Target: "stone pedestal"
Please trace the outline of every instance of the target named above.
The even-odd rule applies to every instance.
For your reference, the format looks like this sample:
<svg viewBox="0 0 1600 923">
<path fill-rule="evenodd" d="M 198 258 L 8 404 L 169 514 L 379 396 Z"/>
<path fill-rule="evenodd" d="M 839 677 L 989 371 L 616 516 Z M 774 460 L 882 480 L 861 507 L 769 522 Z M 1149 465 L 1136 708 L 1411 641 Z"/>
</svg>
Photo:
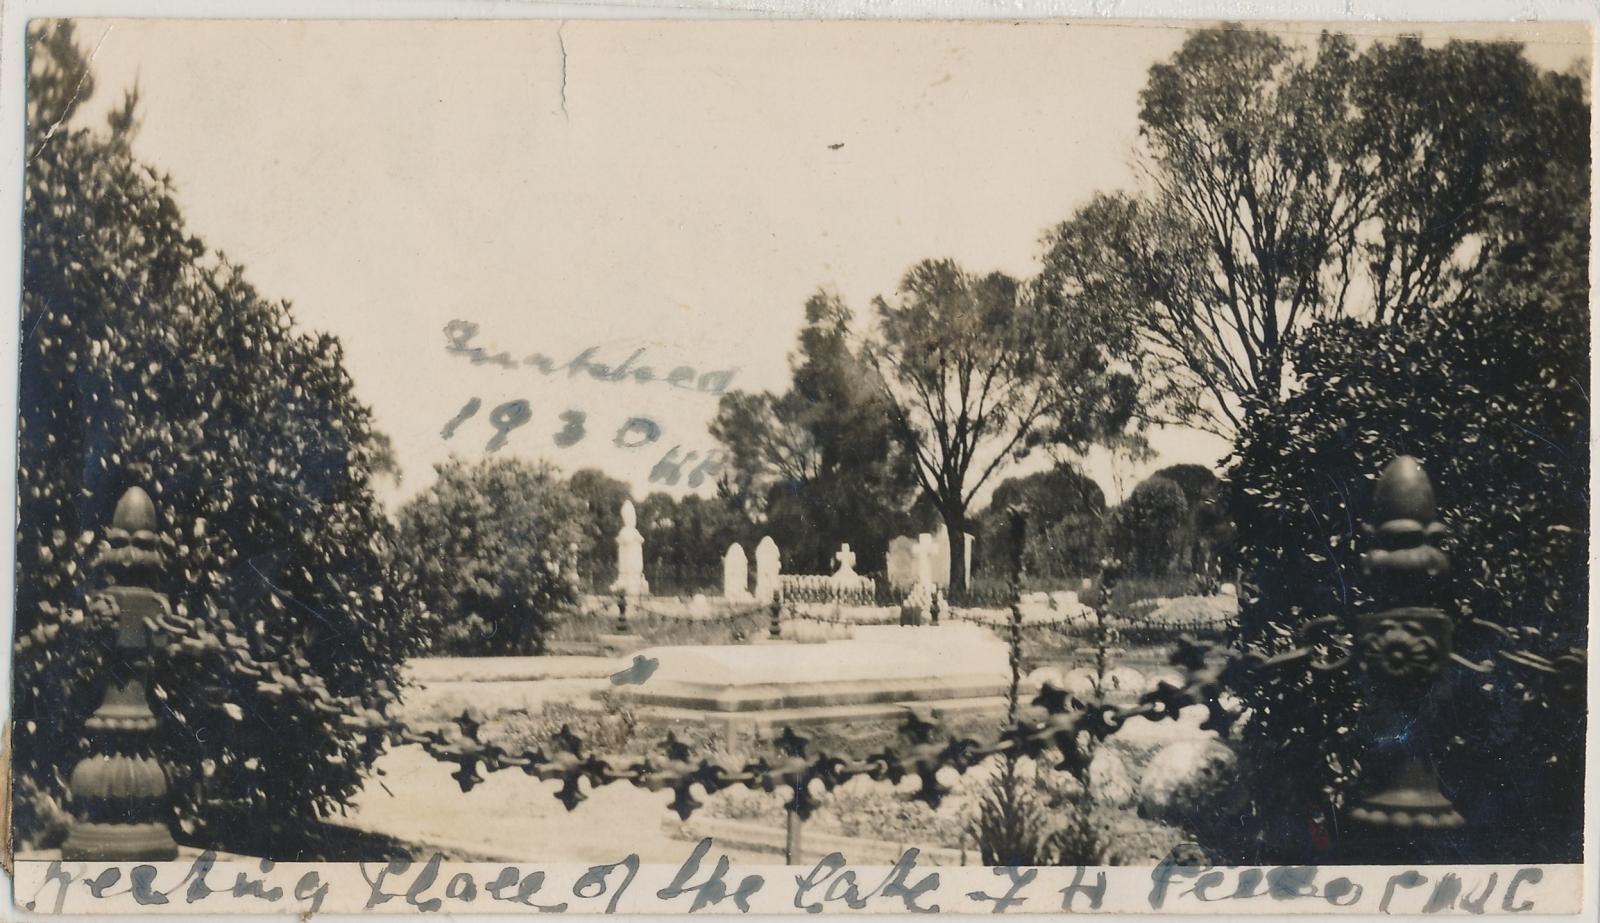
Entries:
<svg viewBox="0 0 1600 923">
<path fill-rule="evenodd" d="M 859 626 L 853 639 L 812 644 L 778 641 L 757 645 L 655 647 L 638 652 L 658 663 L 648 681 L 619 691 L 620 695 L 663 716 L 703 722 L 732 731 L 867 720 L 893 720 L 904 713 L 904 706 L 916 704 L 937 714 L 982 711 L 1003 712 L 1009 680 L 1008 647 L 976 625 L 949 625 L 934 627 Z"/>
</svg>

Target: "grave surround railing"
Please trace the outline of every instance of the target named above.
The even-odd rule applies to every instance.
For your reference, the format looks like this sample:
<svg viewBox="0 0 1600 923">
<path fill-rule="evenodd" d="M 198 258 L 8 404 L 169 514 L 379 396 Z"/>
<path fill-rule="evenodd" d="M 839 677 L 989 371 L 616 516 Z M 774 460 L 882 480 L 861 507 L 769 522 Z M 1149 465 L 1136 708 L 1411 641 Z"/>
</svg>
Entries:
<svg viewBox="0 0 1600 923">
<path fill-rule="evenodd" d="M 412 729 L 372 702 L 332 695 L 316 683 L 295 682 L 292 664 L 243 661 L 264 694 L 294 682 L 324 711 L 375 742 L 419 745 L 435 758 L 457 765 L 452 775 L 464 793 L 485 780 L 483 773 L 515 769 L 540 780 L 560 782 L 554 796 L 570 810 L 579 806 L 591 788 L 619 782 L 674 795 L 669 807 L 684 819 L 703 804 L 696 795 L 738 786 L 772 792 L 785 788 L 788 809 L 802 820 L 819 806 L 813 783 L 828 791 L 857 776 L 887 781 L 917 780 L 912 798 L 936 807 L 951 789 L 939 776 L 946 767 L 961 772 L 992 756 L 1009 753 L 1040 759 L 1051 753 L 1056 767 L 1084 777 L 1092 747 L 1136 717 L 1171 720 L 1187 705 L 1206 708 L 1204 727 L 1226 737 L 1240 713 L 1225 700 L 1229 692 L 1291 673 L 1360 670 L 1394 722 L 1415 722 L 1424 701 L 1452 664 L 1479 672 L 1510 668 L 1543 680 L 1540 695 L 1582 697 L 1587 670 L 1586 652 L 1575 649 L 1552 659 L 1516 646 L 1523 634 L 1482 619 L 1471 619 L 1507 639 L 1495 662 L 1473 663 L 1451 650 L 1452 618 L 1428 602 L 1429 585 L 1450 563 L 1435 543 L 1444 530 L 1435 517 L 1432 487 L 1417 461 L 1402 456 L 1386 468 L 1376 487 L 1378 520 L 1364 562 L 1380 605 L 1349 620 L 1329 616 L 1299 626 L 1297 647 L 1269 658 L 1250 651 L 1212 657 L 1213 644 L 1184 637 L 1174 645 L 1169 662 L 1183 672 L 1181 684 L 1163 683 L 1127 706 L 1080 698 L 1048 683 L 991 738 L 955 738 L 915 708 L 908 709 L 900 744 L 862 759 L 809 751 L 809 740 L 786 728 L 769 753 L 745 762 L 695 754 L 671 734 L 646 754 L 595 754 L 567 727 L 543 745 L 512 752 L 481 736 L 482 724 L 467 713 L 442 729 Z M 165 818 L 170 815 L 165 778 L 149 745 L 156 726 L 144 689 L 154 656 L 203 656 L 220 651 L 221 641 L 172 609 L 156 589 L 162 563 L 155 506 L 135 487 L 118 504 L 100 560 L 116 583 L 92 597 L 97 626 L 115 637 L 116 680 L 85 730 L 90 750 L 72 775 L 69 806 L 73 819 L 63 858 L 113 860 L 170 858 L 175 852 Z M 1409 837 L 1461 825 L 1461 816 L 1443 794 L 1419 734 L 1395 734 L 1346 815 L 1349 825 Z M 1015 563 L 1009 625 L 1014 661 L 1022 631 L 1020 561 Z M 104 784 L 103 766 L 131 766 L 149 783 L 134 787 Z M 776 599 L 770 607 L 775 629 L 784 603 Z M 1318 659 L 1331 645 L 1345 652 L 1332 660 Z M 1105 595 L 1116 575 L 1112 564 L 1101 583 Z"/>
</svg>

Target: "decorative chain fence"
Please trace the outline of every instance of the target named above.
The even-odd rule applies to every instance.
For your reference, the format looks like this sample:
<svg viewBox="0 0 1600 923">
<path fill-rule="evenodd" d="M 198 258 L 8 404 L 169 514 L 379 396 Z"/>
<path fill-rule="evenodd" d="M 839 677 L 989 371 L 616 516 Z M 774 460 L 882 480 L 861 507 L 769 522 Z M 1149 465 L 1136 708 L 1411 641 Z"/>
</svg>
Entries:
<svg viewBox="0 0 1600 923">
<path fill-rule="evenodd" d="M 804 820 L 819 804 L 813 784 L 827 791 L 859 776 L 896 783 L 915 778 L 914 799 L 936 807 L 951 789 L 939 776 L 947 768 L 961 773 L 992 756 L 1008 754 L 1051 760 L 1055 766 L 1084 779 L 1093 747 L 1134 718 L 1173 719 L 1187 706 L 1202 705 L 1208 713 L 1202 727 L 1227 736 L 1241 713 L 1224 699 L 1232 692 L 1291 673 L 1359 670 L 1390 724 L 1409 727 L 1424 717 L 1419 708 L 1452 665 L 1481 673 L 1509 667 L 1545 679 L 1540 695 L 1571 697 L 1581 709 L 1587 669 L 1586 653 L 1576 648 L 1554 658 L 1507 646 L 1494 661 L 1472 662 L 1451 650 L 1453 619 L 1425 599 L 1428 578 L 1443 573 L 1449 561 L 1435 543 L 1444 528 L 1435 520 L 1432 488 L 1417 461 L 1403 457 L 1388 465 L 1377 485 L 1378 524 L 1364 559 L 1379 606 L 1348 619 L 1327 617 L 1300 625 L 1296 648 L 1269 658 L 1248 650 L 1214 657 L 1215 644 L 1183 636 L 1174 644 L 1169 661 L 1184 674 L 1180 683 L 1163 682 L 1130 705 L 1115 705 L 1044 684 L 1028 712 L 1016 707 L 1002 728 L 987 738 L 955 738 L 915 708 L 908 708 L 900 744 L 861 759 L 810 751 L 809 740 L 786 728 L 769 754 L 742 763 L 696 754 L 673 736 L 638 754 L 597 754 L 567 727 L 543 744 L 512 752 L 481 736 L 482 725 L 467 714 L 441 729 L 411 730 L 378 703 L 333 695 L 313 679 L 296 678 L 292 663 L 254 663 L 237 650 L 263 694 L 307 693 L 318 708 L 366 735 L 373 746 L 414 744 L 458 768 L 451 775 L 468 792 L 491 772 L 517 769 L 531 777 L 560 783 L 554 797 L 573 810 L 592 788 L 620 782 L 674 795 L 669 808 L 685 819 L 703 804 L 698 798 L 736 785 L 773 793 L 785 787 L 788 811 Z M 85 725 L 88 753 L 70 777 L 72 829 L 62 853 L 66 859 L 163 859 L 176 855 L 168 823 L 167 773 L 157 763 L 150 745 L 158 724 L 148 705 L 146 684 L 153 656 L 198 657 L 219 652 L 225 642 L 175 612 L 155 589 L 161 562 L 154 505 L 137 487 L 119 502 L 100 562 L 114 584 L 93 596 L 90 613 L 115 639 L 104 702 Z M 1363 771 L 1363 792 L 1346 811 L 1350 825 L 1411 837 L 1459 826 L 1464 820 L 1441 790 L 1421 733 L 1385 733 L 1379 728 L 1379 759 Z M 1023 617 L 1018 570 L 1009 603 L 1014 700 Z M 776 636 L 785 602 L 779 597 L 766 606 Z M 1473 618 L 1515 645 L 1524 634 Z M 1103 604 L 1117 573 L 1112 561 L 1102 582 Z M 761 611 L 756 605 L 727 616 L 747 619 Z M 191 767 L 172 774 L 188 779 Z M 1320 660 L 1331 648 L 1343 653 Z M 626 603 L 618 619 L 626 627 Z"/>
</svg>

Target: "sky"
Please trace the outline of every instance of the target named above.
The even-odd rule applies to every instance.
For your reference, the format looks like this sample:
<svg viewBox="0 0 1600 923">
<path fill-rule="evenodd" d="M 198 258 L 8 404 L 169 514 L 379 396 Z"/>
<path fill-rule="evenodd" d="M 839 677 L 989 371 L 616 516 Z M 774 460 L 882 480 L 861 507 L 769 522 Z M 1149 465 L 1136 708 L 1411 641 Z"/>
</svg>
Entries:
<svg viewBox="0 0 1600 923">
<path fill-rule="evenodd" d="M 174 179 L 191 231 L 241 264 L 262 294 L 291 301 L 301 326 L 339 335 L 358 394 L 393 441 L 405 478 L 384 490 L 390 507 L 432 482 L 432 466 L 453 453 L 472 460 L 490 451 L 552 461 L 567 472 L 591 465 L 632 483 L 636 498 L 654 489 L 712 491 L 709 480 L 690 487 L 699 463 L 717 446 L 705 431 L 721 388 L 784 390 L 805 299 L 821 286 L 836 290 L 860 317 L 920 258 L 951 257 L 973 271 L 1035 272 L 1041 234 L 1095 194 L 1132 185 L 1138 94 L 1149 68 L 1179 48 L 1185 27 L 1119 23 L 406 22 L 82 21 L 78 40 L 92 50 L 97 91 L 78 118 L 98 120 L 137 81 L 143 117 L 135 152 Z M 1154 467 L 1183 461 L 1215 466 L 1228 447 L 1221 439 L 1174 428 L 1152 434 L 1153 458 L 1136 465 L 1095 453 L 1085 465 L 1114 502 Z M 1586 53 L 1582 33 L 1555 30 L 1529 52 L 1540 63 L 1561 68 Z M 673 485 L 661 462 L 688 457 Z"/>
</svg>

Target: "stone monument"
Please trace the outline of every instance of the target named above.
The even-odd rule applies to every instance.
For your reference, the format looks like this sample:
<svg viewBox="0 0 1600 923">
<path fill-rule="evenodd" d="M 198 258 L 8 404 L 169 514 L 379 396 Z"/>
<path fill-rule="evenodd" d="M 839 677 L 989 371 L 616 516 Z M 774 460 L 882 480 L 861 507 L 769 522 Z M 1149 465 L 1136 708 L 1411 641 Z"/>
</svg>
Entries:
<svg viewBox="0 0 1600 923">
<path fill-rule="evenodd" d="M 779 591 L 781 568 L 781 556 L 778 547 L 770 536 L 764 536 L 758 545 L 755 553 L 756 563 L 755 596 L 759 601 L 766 602 L 774 598 Z"/>
<path fill-rule="evenodd" d="M 949 532 L 947 526 L 941 525 L 933 539 L 935 546 L 935 555 L 932 566 L 934 583 L 941 587 L 949 587 L 950 559 Z M 971 582 L 971 566 L 976 539 L 971 533 L 964 533 L 963 570 L 968 586 Z"/>
<path fill-rule="evenodd" d="M 728 548 L 723 561 L 723 597 L 730 600 L 741 601 L 750 600 L 748 564 L 747 557 L 740 544 L 734 542 Z"/>
<path fill-rule="evenodd" d="M 937 557 L 937 549 L 934 544 L 933 536 L 928 533 L 920 533 L 917 538 L 914 554 L 915 585 L 920 586 L 934 585 L 937 579 L 935 564 Z"/>
<path fill-rule="evenodd" d="M 837 583 L 849 583 L 853 585 L 860 579 L 853 568 L 856 558 L 848 543 L 844 543 L 834 557 L 840 567 L 830 578 Z"/>
<path fill-rule="evenodd" d="M 611 587 L 612 592 L 623 594 L 630 597 L 648 596 L 650 590 L 644 574 L 643 537 L 637 528 L 636 513 L 631 500 L 625 500 L 621 508 L 622 526 L 617 535 L 617 577 Z"/>
<path fill-rule="evenodd" d="M 890 541 L 886 561 L 886 575 L 889 586 L 898 589 L 909 587 L 917 583 L 916 540 L 908 536 L 898 536 Z"/>
</svg>

